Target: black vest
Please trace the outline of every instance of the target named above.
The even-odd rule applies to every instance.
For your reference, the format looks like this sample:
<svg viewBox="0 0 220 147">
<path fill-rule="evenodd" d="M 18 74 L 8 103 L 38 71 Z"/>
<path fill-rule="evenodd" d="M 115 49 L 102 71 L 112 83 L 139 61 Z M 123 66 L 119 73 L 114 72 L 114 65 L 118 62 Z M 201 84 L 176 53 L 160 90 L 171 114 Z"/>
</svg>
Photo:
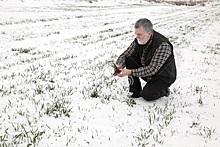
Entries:
<svg viewBox="0 0 220 147">
<path fill-rule="evenodd" d="M 152 39 L 152 41 L 148 47 L 148 45 L 142 50 L 145 50 L 140 52 L 145 55 L 142 55 L 142 56 L 144 59 L 144 64 L 142 61 L 142 65 L 144 66 L 148 66 L 149 65 L 156 50 L 161 44 L 163 42 L 167 42 L 171 47 L 171 54 L 164 64 L 154 76 L 152 76 L 152 80 L 156 78 L 159 78 L 163 80 L 168 83 L 172 83 L 176 80 L 176 76 L 177 72 L 176 71 L 176 66 L 173 51 L 173 46 L 166 37 L 165 37 L 161 34 L 155 31 L 154 31 Z"/>
</svg>

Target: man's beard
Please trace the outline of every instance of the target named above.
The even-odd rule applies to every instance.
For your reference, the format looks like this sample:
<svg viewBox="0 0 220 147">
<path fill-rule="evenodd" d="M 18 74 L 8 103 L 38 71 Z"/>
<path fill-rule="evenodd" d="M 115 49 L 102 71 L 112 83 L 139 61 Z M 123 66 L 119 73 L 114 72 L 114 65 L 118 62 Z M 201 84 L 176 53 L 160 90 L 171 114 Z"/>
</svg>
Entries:
<svg viewBox="0 0 220 147">
<path fill-rule="evenodd" d="M 137 39 L 138 43 L 138 44 L 143 45 L 147 43 L 148 39 L 147 38 L 143 40 L 141 40 Z"/>
</svg>

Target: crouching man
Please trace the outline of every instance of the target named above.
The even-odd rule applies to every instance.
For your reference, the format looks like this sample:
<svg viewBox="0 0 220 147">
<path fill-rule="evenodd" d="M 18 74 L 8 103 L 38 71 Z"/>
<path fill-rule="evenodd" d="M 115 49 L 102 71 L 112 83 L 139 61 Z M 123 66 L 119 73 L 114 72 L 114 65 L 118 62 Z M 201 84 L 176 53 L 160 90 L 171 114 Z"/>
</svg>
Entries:
<svg viewBox="0 0 220 147">
<path fill-rule="evenodd" d="M 140 19 L 136 22 L 134 27 L 135 31 L 136 37 L 129 47 L 119 56 L 116 62 L 117 66 L 117 71 L 120 70 L 120 72 L 117 72 L 113 75 L 121 77 L 128 76 L 129 84 L 129 90 L 133 94 L 129 97 L 135 98 L 142 97 L 146 100 L 151 101 L 149 100 L 154 100 L 164 96 L 168 96 L 170 92 L 169 88 L 172 83 L 176 80 L 176 68 L 172 44 L 170 43 L 168 39 L 161 34 L 155 31 L 152 24 L 150 20 L 143 18 L 145 19 Z M 141 85 L 140 78 L 147 82 L 143 89 Z"/>
</svg>

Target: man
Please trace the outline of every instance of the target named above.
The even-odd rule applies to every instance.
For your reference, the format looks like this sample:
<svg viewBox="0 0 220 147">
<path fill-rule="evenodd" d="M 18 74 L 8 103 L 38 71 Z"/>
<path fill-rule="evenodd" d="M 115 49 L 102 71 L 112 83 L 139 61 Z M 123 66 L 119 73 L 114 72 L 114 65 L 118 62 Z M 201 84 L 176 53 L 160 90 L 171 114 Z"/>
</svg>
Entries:
<svg viewBox="0 0 220 147">
<path fill-rule="evenodd" d="M 129 82 L 129 91 L 132 92 L 131 98 L 135 98 L 142 97 L 146 100 L 151 101 L 149 100 L 154 100 L 164 96 L 168 96 L 170 92 L 169 87 L 176 79 L 176 68 L 172 44 L 162 35 L 154 30 L 152 24 L 150 20 L 143 18 L 145 19 L 139 19 L 134 25 L 136 37 L 129 47 L 120 55 L 116 62 L 117 66 L 117 71 L 121 70 L 113 75 L 121 77 L 128 76 Z M 142 89 L 140 79 L 141 78 L 148 83 Z"/>
</svg>

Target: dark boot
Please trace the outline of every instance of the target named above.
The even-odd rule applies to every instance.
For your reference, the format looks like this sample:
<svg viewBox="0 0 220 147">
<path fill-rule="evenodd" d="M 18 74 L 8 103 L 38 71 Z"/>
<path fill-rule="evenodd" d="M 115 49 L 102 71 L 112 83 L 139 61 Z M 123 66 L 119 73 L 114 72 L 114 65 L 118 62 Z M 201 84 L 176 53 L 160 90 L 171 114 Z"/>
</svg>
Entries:
<svg viewBox="0 0 220 147">
<path fill-rule="evenodd" d="M 128 96 L 131 98 L 137 98 L 141 97 L 141 96 L 140 92 L 133 92 L 132 95 Z"/>
<path fill-rule="evenodd" d="M 160 97 L 164 97 L 162 96 L 168 97 L 170 94 L 170 89 L 168 88 L 166 89 L 161 91 L 160 93 Z"/>
</svg>

